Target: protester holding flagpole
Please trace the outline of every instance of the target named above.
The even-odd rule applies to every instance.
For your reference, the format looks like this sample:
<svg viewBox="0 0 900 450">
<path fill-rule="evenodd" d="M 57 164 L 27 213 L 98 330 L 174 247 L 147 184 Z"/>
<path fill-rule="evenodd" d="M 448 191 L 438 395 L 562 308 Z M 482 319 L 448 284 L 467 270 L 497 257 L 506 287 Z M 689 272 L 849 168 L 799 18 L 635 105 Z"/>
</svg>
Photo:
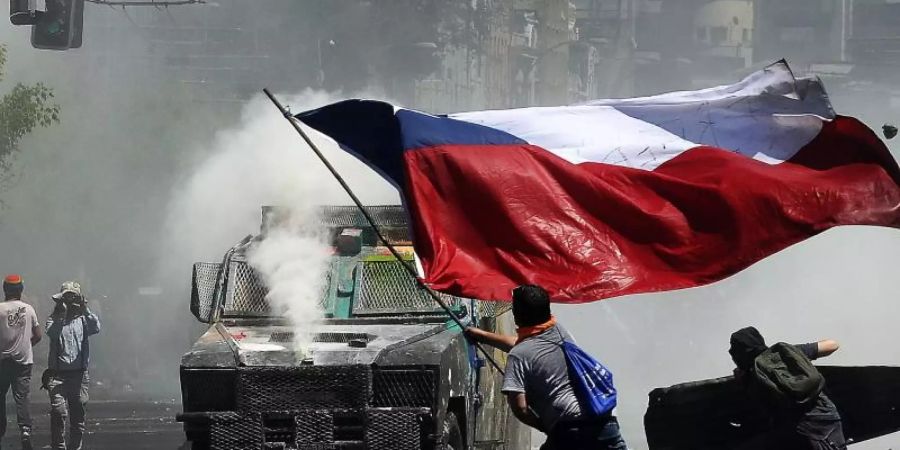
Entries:
<svg viewBox="0 0 900 450">
<path fill-rule="evenodd" d="M 465 330 L 471 338 L 509 353 L 502 390 L 514 415 L 522 422 L 547 434 L 548 438 L 541 450 L 623 450 L 627 447 L 620 434 L 618 422 L 611 409 L 615 406 L 615 391 L 612 385 L 612 376 L 607 369 L 577 348 L 572 337 L 551 315 L 549 294 L 542 288 L 534 285 L 522 285 L 513 290 L 513 315 L 517 328 L 517 337 L 501 335 L 470 327 Z M 591 360 L 587 370 L 582 370 L 577 361 Z"/>
</svg>

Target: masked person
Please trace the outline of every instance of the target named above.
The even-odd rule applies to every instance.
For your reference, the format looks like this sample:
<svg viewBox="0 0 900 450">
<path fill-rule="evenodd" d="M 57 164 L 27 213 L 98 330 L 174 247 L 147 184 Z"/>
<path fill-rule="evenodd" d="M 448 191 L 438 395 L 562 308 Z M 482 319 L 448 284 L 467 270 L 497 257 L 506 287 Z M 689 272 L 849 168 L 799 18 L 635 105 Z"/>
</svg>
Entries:
<svg viewBox="0 0 900 450">
<path fill-rule="evenodd" d="M 5 301 L 0 304 L 0 357 L 0 429 L 0 439 L 4 436 L 7 428 L 6 405 L 6 394 L 11 386 L 17 412 L 17 418 L 23 450 L 31 450 L 32 421 L 29 410 L 30 385 L 33 363 L 33 354 L 32 347 L 42 339 L 42 332 L 33 307 L 23 301 L 24 284 L 20 275 L 8 275 L 3 282 Z"/>
<path fill-rule="evenodd" d="M 46 328 L 50 343 L 48 368 L 43 381 L 49 393 L 51 408 L 51 449 L 81 450 L 85 424 L 85 407 L 88 400 L 89 377 L 88 373 L 89 361 L 89 337 L 100 332 L 100 323 L 98 317 L 89 310 L 79 284 L 73 281 L 63 283 L 59 293 L 52 296 L 56 304 L 53 312 L 46 322 Z M 65 437 L 65 428 L 67 420 L 69 424 L 68 446 Z"/>
<path fill-rule="evenodd" d="M 756 399 L 771 420 L 772 431 L 759 442 L 754 442 L 748 447 L 770 450 L 845 450 L 847 446 L 843 433 L 841 417 L 836 407 L 824 390 L 824 380 L 812 364 L 812 360 L 830 355 L 839 349 L 839 345 L 834 339 L 798 345 L 779 343 L 769 348 L 758 330 L 753 327 L 746 327 L 731 334 L 729 352 L 736 367 L 734 371 L 735 377 L 747 390 L 751 398 Z M 794 397 L 805 399 L 800 402 L 783 398 L 780 392 L 794 392 Z M 781 376 L 757 375 L 760 371 L 780 372 Z"/>
<path fill-rule="evenodd" d="M 470 338 L 509 353 L 502 390 L 513 413 L 522 423 L 548 434 L 547 442 L 542 446 L 541 450 L 626 450 L 627 446 L 621 436 L 617 419 L 611 412 L 598 417 L 586 413 L 586 409 L 580 404 L 569 375 L 569 369 L 562 346 L 563 340 L 573 342 L 572 336 L 551 316 L 549 295 L 543 288 L 533 285 L 522 285 L 513 290 L 512 311 L 517 328 L 517 337 L 501 335 L 470 327 L 465 330 Z"/>
</svg>

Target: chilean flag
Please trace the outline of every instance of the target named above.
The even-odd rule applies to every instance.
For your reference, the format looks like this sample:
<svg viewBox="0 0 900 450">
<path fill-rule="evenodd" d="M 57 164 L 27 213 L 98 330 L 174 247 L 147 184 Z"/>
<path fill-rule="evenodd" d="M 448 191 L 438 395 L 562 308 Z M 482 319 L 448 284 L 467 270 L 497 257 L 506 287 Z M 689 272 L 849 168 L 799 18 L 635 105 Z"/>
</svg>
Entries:
<svg viewBox="0 0 900 450">
<path fill-rule="evenodd" d="M 399 108 L 380 101 L 348 100 L 296 115 L 298 120 L 327 135 L 398 187 L 409 213 L 426 283 L 439 291 L 470 298 L 509 299 L 513 287 L 530 282 L 545 287 L 557 302 L 583 302 L 630 294 L 700 286 L 725 278 L 784 248 L 837 225 L 900 226 L 900 170 L 885 146 L 871 130 L 853 118 L 835 115 L 821 83 L 814 79 L 796 79 L 783 61 L 754 74 L 734 85 L 633 99 L 599 100 L 580 105 L 469 112 L 440 116 Z"/>
</svg>

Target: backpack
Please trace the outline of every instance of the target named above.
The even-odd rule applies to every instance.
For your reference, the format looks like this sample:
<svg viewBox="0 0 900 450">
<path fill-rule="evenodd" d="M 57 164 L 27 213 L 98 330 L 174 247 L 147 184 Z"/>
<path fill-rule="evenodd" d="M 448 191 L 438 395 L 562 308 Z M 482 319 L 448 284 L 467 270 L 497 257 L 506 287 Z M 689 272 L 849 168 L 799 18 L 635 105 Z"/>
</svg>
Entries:
<svg viewBox="0 0 900 450">
<path fill-rule="evenodd" d="M 754 361 L 753 377 L 773 401 L 782 407 L 793 408 L 806 406 L 815 402 L 824 388 L 825 382 L 824 378 L 806 355 L 793 345 L 780 342 L 770 347 L 758 356 Z"/>
<path fill-rule="evenodd" d="M 574 343 L 566 340 L 557 327 L 561 343 L 542 338 L 537 338 L 561 347 L 566 362 L 570 381 L 577 399 L 585 414 L 591 416 L 603 416 L 611 412 L 617 404 L 617 392 L 613 383 L 613 374 L 605 366 L 579 347 Z"/>
<path fill-rule="evenodd" d="M 602 416 L 607 414 L 615 408 L 617 401 L 617 393 L 613 383 L 613 374 L 601 363 L 592 357 L 574 343 L 564 340 L 561 346 L 568 366 L 570 378 L 576 395 L 585 413 L 595 416 Z"/>
</svg>

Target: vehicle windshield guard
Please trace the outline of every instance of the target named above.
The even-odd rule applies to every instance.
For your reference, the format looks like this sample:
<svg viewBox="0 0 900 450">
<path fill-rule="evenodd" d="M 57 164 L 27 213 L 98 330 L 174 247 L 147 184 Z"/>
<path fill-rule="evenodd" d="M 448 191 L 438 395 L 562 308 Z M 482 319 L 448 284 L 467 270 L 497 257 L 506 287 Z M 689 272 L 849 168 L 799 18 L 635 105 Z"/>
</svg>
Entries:
<svg viewBox="0 0 900 450">
<path fill-rule="evenodd" d="M 433 316 L 446 314 L 416 282 L 402 266 L 406 263 L 415 263 L 412 247 L 402 253 L 407 261 L 399 261 L 392 256 L 379 251 L 378 243 L 363 226 L 361 215 L 354 207 L 322 207 L 322 223 L 335 237 L 347 229 L 360 229 L 362 250 L 357 245 L 355 255 L 334 255 L 324 276 L 319 302 L 327 317 L 338 318 L 393 316 Z M 268 289 L 259 273 L 247 262 L 246 252 L 253 241 L 265 238 L 266 231 L 280 220 L 278 208 L 263 207 L 262 235 L 241 242 L 226 253 L 223 263 L 196 263 L 193 269 L 191 309 L 200 322 L 210 323 L 222 318 L 282 318 L 282 314 L 272 308 L 266 297 Z M 378 206 L 370 211 L 382 222 L 393 245 L 410 245 L 406 213 L 399 206 Z M 464 306 L 480 317 L 499 316 L 510 309 L 510 302 L 477 301 L 439 294 L 451 310 L 460 311 Z"/>
<path fill-rule="evenodd" d="M 363 317 L 409 315 L 435 315 L 444 313 L 440 308 L 409 276 L 398 261 L 373 260 L 353 262 L 351 282 L 340 287 L 338 272 L 343 269 L 339 261 L 332 262 L 319 298 L 320 305 L 326 312 L 326 317 L 337 317 L 344 301 L 349 307 L 351 317 Z M 249 318 L 282 317 L 277 311 L 273 310 L 266 298 L 268 290 L 261 277 L 241 256 L 236 255 L 229 262 L 225 275 L 223 305 L 220 310 L 220 318 Z M 200 321 L 211 322 L 215 301 L 214 296 L 216 277 L 220 272 L 221 263 L 196 263 L 194 267 L 193 281 L 192 310 Z M 509 302 L 474 301 L 480 316 L 497 316 L 509 310 Z M 439 294 L 451 309 L 458 310 L 469 300 L 443 294 Z"/>
</svg>

